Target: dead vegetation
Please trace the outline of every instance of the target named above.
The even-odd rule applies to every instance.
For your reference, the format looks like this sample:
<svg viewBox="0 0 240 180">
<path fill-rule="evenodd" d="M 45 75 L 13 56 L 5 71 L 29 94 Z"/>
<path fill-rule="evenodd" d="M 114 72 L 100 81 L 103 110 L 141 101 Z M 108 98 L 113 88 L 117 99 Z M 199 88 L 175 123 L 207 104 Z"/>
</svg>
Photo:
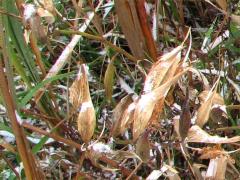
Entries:
<svg viewBox="0 0 240 180">
<path fill-rule="evenodd" d="M 0 58 L 0 104 L 0 126 L 1 146 L 0 177 L 4 179 L 139 179 L 212 179 L 240 179 L 240 167 L 239 150 L 240 146 L 239 115 L 240 90 L 239 85 L 240 53 L 239 48 L 240 2 L 232 0 L 193 0 L 189 1 L 175 0 L 137 1 L 119 0 L 89 1 L 77 0 L 15 0 L 0 0 Z"/>
</svg>

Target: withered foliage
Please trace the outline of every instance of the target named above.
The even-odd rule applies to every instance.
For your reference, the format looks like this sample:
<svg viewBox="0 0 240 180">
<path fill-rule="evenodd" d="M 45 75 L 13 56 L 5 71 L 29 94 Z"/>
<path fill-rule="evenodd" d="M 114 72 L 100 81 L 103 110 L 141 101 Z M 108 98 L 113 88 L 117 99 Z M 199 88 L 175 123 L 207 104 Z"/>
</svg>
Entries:
<svg viewBox="0 0 240 180">
<path fill-rule="evenodd" d="M 27 129 L 26 137 L 34 146 L 26 147 L 41 168 L 45 178 L 56 179 L 139 179 L 155 180 L 162 179 L 178 180 L 183 179 L 220 179 L 239 179 L 240 175 L 239 144 L 240 140 L 239 121 L 240 94 L 239 81 L 239 37 L 240 13 L 235 9 L 240 9 L 240 2 L 237 6 L 232 2 L 224 0 L 186 1 L 114 0 L 98 1 L 64 0 L 15 1 L 10 0 L 20 13 L 12 12 L 1 4 L 0 17 L 1 38 L 14 26 L 9 18 L 2 18 L 2 14 L 22 21 L 24 43 L 32 48 L 33 58 L 36 62 L 36 72 L 40 75 L 37 82 L 28 81 L 29 71 L 24 75 L 24 69 L 30 64 L 18 63 L 18 58 L 25 54 L 15 44 L 14 33 L 8 38 L 1 39 L 1 61 L 9 86 L 8 93 L 17 100 L 15 109 L 23 118 L 38 119 L 37 123 L 21 122 L 21 118 L 17 119 L 20 127 Z M 2 156 L 17 178 L 22 174 L 16 170 L 21 168 L 17 155 L 20 149 L 5 139 L 0 142 Z M 13 59 L 14 73 L 9 71 L 8 58 Z M 11 156 L 5 152 L 15 156 L 17 166 L 10 160 Z M 45 135 L 37 142 L 30 138 Z M 0 122 L 0 128 L 4 128 L 8 122 L 4 119 L 4 123 Z M 7 41 L 10 49 L 3 52 Z M 19 89 L 28 89 L 23 93 L 19 93 Z M 9 88 L 16 83 L 16 90 Z M 11 132 L 11 128 L 5 128 Z M 6 26 L 7 21 L 10 25 Z"/>
</svg>

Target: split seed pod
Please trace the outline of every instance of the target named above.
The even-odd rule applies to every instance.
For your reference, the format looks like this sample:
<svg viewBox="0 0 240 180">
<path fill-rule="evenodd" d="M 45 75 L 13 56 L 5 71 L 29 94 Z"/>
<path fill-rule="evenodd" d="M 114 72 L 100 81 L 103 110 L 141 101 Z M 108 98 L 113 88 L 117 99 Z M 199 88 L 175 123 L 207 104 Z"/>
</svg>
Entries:
<svg viewBox="0 0 240 180">
<path fill-rule="evenodd" d="M 77 78 L 72 85 L 70 89 L 70 102 L 72 103 L 73 107 L 75 110 L 79 109 L 78 119 L 77 117 L 78 130 L 84 142 L 86 143 L 90 141 L 94 133 L 94 131 L 96 124 L 96 119 L 94 107 L 90 96 L 89 87 L 88 82 L 86 65 L 81 65 L 78 73 Z"/>
</svg>

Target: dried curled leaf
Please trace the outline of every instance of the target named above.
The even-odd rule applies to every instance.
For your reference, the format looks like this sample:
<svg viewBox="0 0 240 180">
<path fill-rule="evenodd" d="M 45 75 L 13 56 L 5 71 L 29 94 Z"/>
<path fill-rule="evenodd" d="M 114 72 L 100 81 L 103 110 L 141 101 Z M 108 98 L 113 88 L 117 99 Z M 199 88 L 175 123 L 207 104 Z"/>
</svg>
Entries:
<svg viewBox="0 0 240 180">
<path fill-rule="evenodd" d="M 231 138 L 226 137 L 212 136 L 210 135 L 198 126 L 196 125 L 195 125 L 190 128 L 188 133 L 187 142 L 204 143 L 220 144 L 227 143 L 234 143 L 240 141 L 240 136 L 236 136 Z"/>
<path fill-rule="evenodd" d="M 170 52 L 162 56 L 153 66 L 150 70 L 146 78 L 146 80 L 144 84 L 144 88 L 143 93 L 148 93 L 159 87 L 166 82 L 171 79 L 175 75 L 176 71 L 179 66 L 179 63 L 181 59 L 181 51 L 183 47 L 182 44 L 174 49 Z M 161 113 L 164 105 L 164 98 L 154 104 L 154 107 L 150 120 L 152 122 L 156 121 Z M 165 90 L 168 91 L 168 89 Z"/>
<path fill-rule="evenodd" d="M 140 59 L 144 58 L 144 51 L 146 51 L 146 45 L 145 41 L 137 13 L 135 2 L 136 1 L 120 0 L 115 0 L 114 3 L 115 3 L 116 13 L 118 17 L 119 23 L 127 41 L 133 55 L 138 58 Z M 132 17 L 130 18 L 125 18 L 127 17 Z"/>
<path fill-rule="evenodd" d="M 76 79 L 72 85 L 70 89 L 70 101 L 73 105 L 73 109 L 75 110 L 79 109 L 78 119 L 77 117 L 78 130 L 82 138 L 85 143 L 89 142 L 94 133 L 94 131 L 96 124 L 96 119 L 95 112 L 90 95 L 88 83 L 87 72 L 86 65 L 81 65 Z"/>
<path fill-rule="evenodd" d="M 209 147 L 208 147 L 201 149 L 202 150 L 198 152 L 202 155 L 198 158 L 203 159 L 214 159 L 218 157 L 223 155 L 226 156 L 228 155 L 228 152 L 224 151 L 225 150 L 221 148 L 220 145 L 215 145 L 217 146 Z"/>
</svg>

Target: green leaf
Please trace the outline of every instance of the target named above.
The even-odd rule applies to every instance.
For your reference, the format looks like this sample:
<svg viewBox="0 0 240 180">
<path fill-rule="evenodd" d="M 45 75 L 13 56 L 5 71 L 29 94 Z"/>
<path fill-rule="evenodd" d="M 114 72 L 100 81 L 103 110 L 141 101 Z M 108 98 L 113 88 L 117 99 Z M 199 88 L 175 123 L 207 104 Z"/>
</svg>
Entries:
<svg viewBox="0 0 240 180">
<path fill-rule="evenodd" d="M 0 122 L 0 130 L 4 130 L 9 132 L 13 134 L 13 133 L 12 129 L 3 123 Z"/>
<path fill-rule="evenodd" d="M 32 152 L 35 154 L 41 150 L 43 146 L 47 141 L 49 138 L 50 137 L 44 136 L 45 137 L 41 138 L 40 142 L 37 144 L 32 148 Z"/>
<path fill-rule="evenodd" d="M 70 77 L 69 76 L 74 74 L 76 72 L 74 71 L 68 73 L 57 75 L 55 76 L 50 78 L 43 81 L 38 84 L 28 92 L 28 93 L 21 101 L 19 107 L 20 105 L 20 108 L 26 105 L 33 96 L 34 98 L 34 96 L 39 89 L 44 87 L 47 84 L 53 82 L 51 81 L 55 81 L 66 77 Z"/>
<path fill-rule="evenodd" d="M 39 75 L 36 72 L 36 65 L 34 61 L 33 56 L 30 49 L 27 45 L 24 38 L 23 34 L 23 30 L 21 22 L 19 22 L 16 18 L 8 16 L 5 16 L 5 26 L 6 30 L 8 33 L 11 40 L 13 46 L 16 50 L 21 61 L 27 69 L 28 74 L 29 72 L 30 78 L 34 84 L 38 82 L 40 79 Z M 10 0 L 6 1 L 3 1 L 3 6 L 7 12 L 17 15 L 18 15 L 18 12 L 16 8 L 15 1 L 16 0 Z"/>
</svg>

